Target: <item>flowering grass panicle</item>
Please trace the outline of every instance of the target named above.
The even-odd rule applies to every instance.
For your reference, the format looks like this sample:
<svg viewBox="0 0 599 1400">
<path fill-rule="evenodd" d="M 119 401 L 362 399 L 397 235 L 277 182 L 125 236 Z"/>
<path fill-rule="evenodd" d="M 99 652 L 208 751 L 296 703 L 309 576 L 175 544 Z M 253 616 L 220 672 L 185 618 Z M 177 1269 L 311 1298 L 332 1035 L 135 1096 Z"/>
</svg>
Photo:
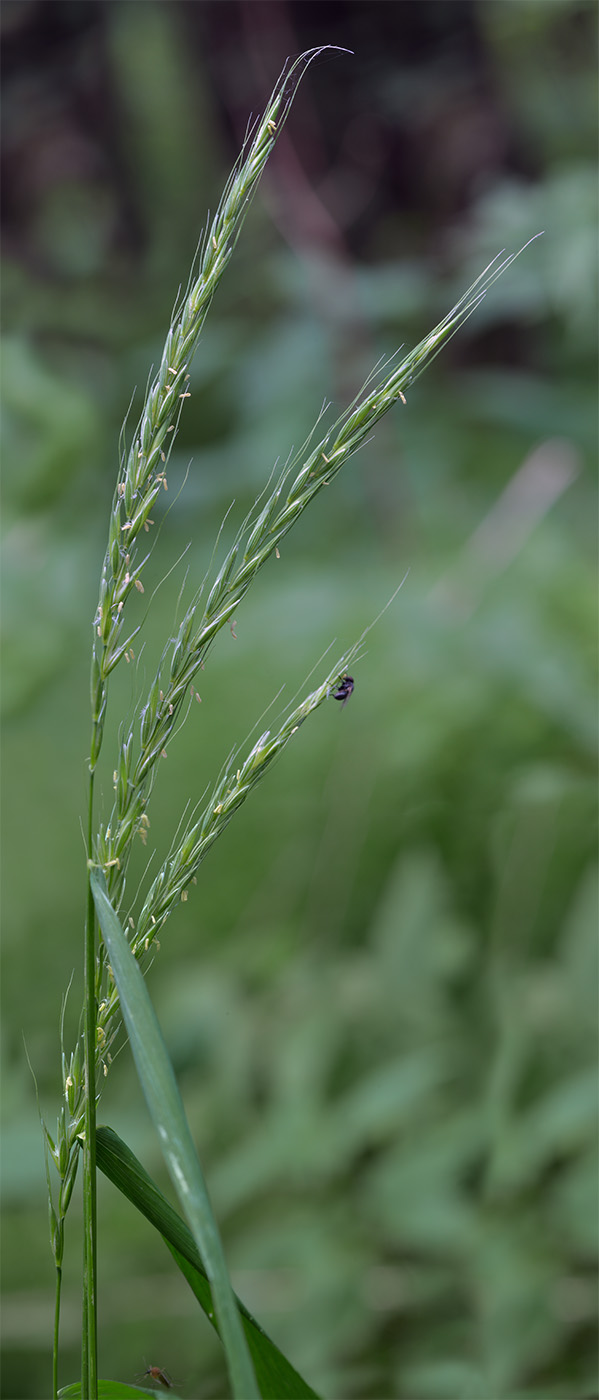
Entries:
<svg viewBox="0 0 599 1400">
<path fill-rule="evenodd" d="M 113 775 L 114 799 L 109 818 L 97 824 L 94 802 L 94 778 L 103 742 L 110 674 L 123 659 L 134 661 L 133 641 L 141 628 L 124 626 L 127 605 L 134 592 L 143 593 L 142 574 L 152 548 L 143 549 L 167 485 L 167 468 L 182 412 L 189 395 L 190 366 L 210 304 L 231 256 L 251 200 L 306 67 L 322 48 L 302 55 L 280 78 L 265 112 L 248 137 L 224 191 L 217 213 L 206 231 L 186 289 L 174 309 L 158 372 L 151 380 L 129 451 L 122 449 L 93 628 L 87 853 L 90 873 L 85 950 L 85 1003 L 79 1040 L 69 1055 L 62 1044 L 63 1098 L 55 1140 L 44 1125 L 46 1147 L 61 1179 L 56 1211 L 48 1178 L 53 1245 L 58 1278 L 54 1389 L 56 1394 L 56 1352 L 65 1220 L 77 1171 L 81 1143 L 84 1148 L 84 1333 L 82 1394 L 95 1395 L 95 1112 L 102 1076 L 106 1076 L 119 1023 L 119 997 L 104 941 L 98 939 L 92 882 L 101 878 L 112 919 L 124 904 L 127 872 L 136 837 L 146 842 L 149 826 L 148 808 L 164 755 L 194 696 L 194 682 L 222 628 L 230 621 L 260 571 L 311 502 L 364 443 L 380 418 L 399 402 L 406 404 L 405 392 L 474 309 L 517 254 L 493 260 L 439 325 L 402 359 L 395 357 L 375 369 L 347 410 L 316 439 L 323 412 L 303 445 L 247 514 L 214 577 L 189 601 L 175 636 L 168 639 L 145 695 L 137 700 L 132 718 L 122 725 Z M 220 776 L 201 815 L 181 821 L 167 857 L 140 899 L 140 913 L 127 913 L 125 950 L 139 981 L 141 976 L 130 955 L 142 963 L 157 950 L 157 934 L 186 894 L 206 854 L 299 728 L 331 696 L 345 700 L 351 691 L 347 670 L 359 651 L 361 640 L 341 658 L 332 671 L 271 731 L 266 731 L 242 758 L 238 750 Z"/>
</svg>

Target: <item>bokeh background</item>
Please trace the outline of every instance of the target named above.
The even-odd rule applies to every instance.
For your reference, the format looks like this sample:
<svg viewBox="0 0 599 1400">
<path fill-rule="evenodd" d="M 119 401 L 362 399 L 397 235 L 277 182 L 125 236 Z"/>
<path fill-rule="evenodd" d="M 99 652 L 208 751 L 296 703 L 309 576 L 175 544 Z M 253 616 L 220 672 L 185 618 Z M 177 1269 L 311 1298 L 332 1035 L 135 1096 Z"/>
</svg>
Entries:
<svg viewBox="0 0 599 1400">
<path fill-rule="evenodd" d="M 167 636 L 186 569 L 191 589 L 209 566 L 216 533 L 233 498 L 228 537 L 280 458 L 304 441 L 325 396 L 339 412 L 379 358 L 427 333 L 492 257 L 544 230 L 426 375 L 295 529 L 218 642 L 200 684 L 202 700 L 171 750 L 154 795 L 151 838 L 160 859 L 186 800 L 197 801 L 232 747 L 291 699 L 331 642 L 338 655 L 380 611 L 409 567 L 404 587 L 369 638 L 350 705 L 321 708 L 202 866 L 196 892 L 167 925 L 150 981 L 209 1180 L 238 1291 L 309 1381 L 326 1396 L 365 1400 L 591 1400 L 597 1396 L 596 707 L 596 6 L 583 0 L 317 0 L 75 0 L 3 0 L 4 954 L 4 1397 L 48 1396 L 53 1287 L 40 1131 L 24 1039 L 50 1126 L 59 1102 L 59 1008 L 72 973 L 65 1036 L 72 1043 L 80 1007 L 89 646 L 121 425 L 135 387 L 134 417 L 209 208 L 213 211 L 251 114 L 260 111 L 287 56 L 324 42 L 354 51 L 320 58 L 307 74 L 207 323 L 171 468 L 153 580 L 173 571 L 151 602 L 146 655 Z M 129 1380 L 151 1363 L 168 1368 L 187 1397 L 222 1397 L 227 1391 L 218 1346 L 162 1246 L 108 1184 L 100 1181 L 100 1373 Z M 119 1131 L 169 1191 L 126 1048 L 108 1078 L 99 1116 Z M 78 1201 L 68 1216 L 61 1381 L 78 1374 L 80 1221 Z M 103 789 L 110 799 L 116 716 L 134 702 L 136 675 L 115 678 Z"/>
</svg>

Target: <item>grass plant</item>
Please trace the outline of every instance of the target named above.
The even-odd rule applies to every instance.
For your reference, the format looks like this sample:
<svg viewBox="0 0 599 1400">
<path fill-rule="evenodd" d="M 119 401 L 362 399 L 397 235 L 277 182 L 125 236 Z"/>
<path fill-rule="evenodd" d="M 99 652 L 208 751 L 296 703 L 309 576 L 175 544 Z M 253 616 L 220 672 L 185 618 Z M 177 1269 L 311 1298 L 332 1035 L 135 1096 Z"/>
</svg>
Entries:
<svg viewBox="0 0 599 1400">
<path fill-rule="evenodd" d="M 110 676 L 118 666 L 135 663 L 139 623 L 128 624 L 131 598 L 144 592 L 144 570 L 152 550 L 152 532 L 167 492 L 169 459 L 189 394 L 190 366 L 212 299 L 232 255 L 246 212 L 307 66 L 322 50 L 305 53 L 283 73 L 260 120 L 248 135 L 214 218 L 207 226 L 186 288 L 176 303 L 158 371 L 151 376 L 140 417 L 127 450 L 123 440 L 93 630 L 87 844 L 88 888 L 84 967 L 85 999 L 79 1039 L 71 1052 L 62 1049 L 64 1098 L 54 1136 L 44 1127 L 47 1151 L 57 1170 L 60 1183 L 56 1205 L 48 1172 L 52 1242 L 57 1273 L 53 1394 L 58 1393 L 58 1339 L 65 1222 L 82 1154 L 84 1223 L 82 1382 L 61 1393 L 89 1398 L 123 1392 L 97 1379 L 96 1173 L 99 1162 L 165 1238 L 224 1343 L 233 1395 L 246 1397 L 314 1394 L 244 1310 L 240 1313 L 229 1282 L 221 1244 L 173 1074 L 141 972 L 158 950 L 158 936 L 170 914 L 186 899 L 205 855 L 298 730 L 336 691 L 357 658 L 361 639 L 334 662 L 311 690 L 245 751 L 235 748 L 202 810 L 183 817 L 157 873 L 132 906 L 127 903 L 127 873 L 136 843 L 148 841 L 150 804 L 162 761 L 195 699 L 195 684 L 218 635 L 232 619 L 262 567 L 312 501 L 368 439 L 379 419 L 397 404 L 405 406 L 409 387 L 466 319 L 517 254 L 500 255 L 485 269 L 441 323 L 409 353 L 378 365 L 348 408 L 330 425 L 323 410 L 307 440 L 266 488 L 242 523 L 224 557 L 187 604 L 174 634 L 166 640 L 158 667 L 120 731 L 113 771 L 114 802 L 107 816 L 96 812 L 95 777 L 103 746 Z M 191 1233 L 166 1218 L 158 1193 L 124 1144 L 115 1154 L 115 1137 L 96 1131 L 96 1106 L 122 1019 L 135 1057 L 139 1075 Z"/>
</svg>

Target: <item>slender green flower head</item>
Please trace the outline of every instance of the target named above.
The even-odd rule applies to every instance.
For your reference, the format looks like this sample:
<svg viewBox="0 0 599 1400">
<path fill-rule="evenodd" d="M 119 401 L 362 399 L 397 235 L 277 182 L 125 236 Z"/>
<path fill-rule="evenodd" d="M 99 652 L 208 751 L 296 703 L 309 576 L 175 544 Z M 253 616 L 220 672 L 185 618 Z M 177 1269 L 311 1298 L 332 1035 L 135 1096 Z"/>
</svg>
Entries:
<svg viewBox="0 0 599 1400">
<path fill-rule="evenodd" d="M 128 453 L 123 450 L 112 506 L 107 549 L 103 565 L 97 611 L 95 615 L 91 689 L 93 727 L 89 769 L 94 772 L 101 747 L 106 708 L 106 678 L 119 662 L 128 655 L 138 627 L 123 638 L 125 606 L 132 590 L 143 591 L 141 575 L 150 550 L 140 556 L 140 546 L 154 525 L 153 512 L 162 490 L 166 487 L 166 469 L 185 402 L 190 397 L 189 370 L 212 299 L 234 250 L 245 217 L 266 164 L 287 117 L 299 83 L 309 64 L 330 45 L 305 52 L 281 75 L 263 115 L 248 136 L 229 179 L 216 214 L 204 233 L 185 293 L 175 307 L 158 372 L 150 382 L 139 421 Z"/>
</svg>

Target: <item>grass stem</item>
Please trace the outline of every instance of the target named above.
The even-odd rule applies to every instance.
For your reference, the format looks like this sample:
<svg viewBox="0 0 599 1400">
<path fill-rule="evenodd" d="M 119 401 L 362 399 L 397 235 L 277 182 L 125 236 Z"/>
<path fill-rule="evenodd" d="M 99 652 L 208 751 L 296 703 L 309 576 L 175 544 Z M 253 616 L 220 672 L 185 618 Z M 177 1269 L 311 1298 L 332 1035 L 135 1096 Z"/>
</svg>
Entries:
<svg viewBox="0 0 599 1400">
<path fill-rule="evenodd" d="M 84 969 L 84 1095 L 83 1190 L 83 1306 L 82 1329 L 82 1400 L 97 1400 L 97 1220 L 96 1197 L 96 1038 L 97 1016 L 96 979 L 96 917 L 93 897 L 88 876 Z M 94 777 L 93 771 L 89 777 L 88 850 L 91 850 L 93 831 L 93 811 Z"/>
</svg>

